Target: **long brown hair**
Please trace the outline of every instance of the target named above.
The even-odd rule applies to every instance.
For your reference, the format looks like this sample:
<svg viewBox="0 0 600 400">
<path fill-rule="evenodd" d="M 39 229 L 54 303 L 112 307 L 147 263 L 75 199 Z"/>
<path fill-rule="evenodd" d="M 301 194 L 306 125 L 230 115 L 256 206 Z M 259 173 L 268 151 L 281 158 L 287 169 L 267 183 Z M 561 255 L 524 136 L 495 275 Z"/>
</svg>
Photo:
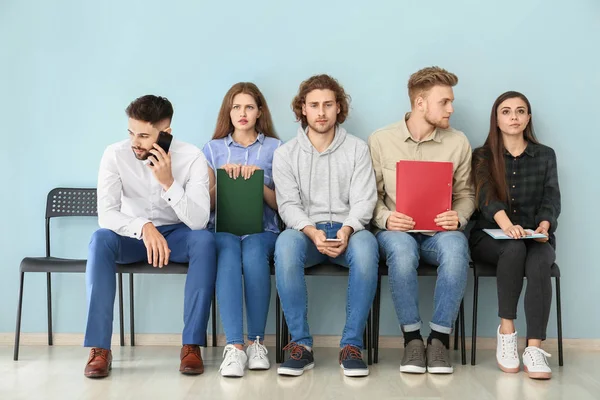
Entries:
<svg viewBox="0 0 600 400">
<path fill-rule="evenodd" d="M 508 91 L 499 96 L 495 101 L 492 107 L 490 119 L 490 129 L 486 140 L 483 146 L 476 150 L 473 159 L 472 178 L 475 185 L 476 194 L 478 203 L 481 190 L 484 185 L 489 184 L 485 201 L 487 205 L 493 198 L 508 204 L 509 198 L 507 189 L 504 154 L 505 149 L 501 132 L 498 126 L 498 120 L 497 115 L 499 106 L 506 100 L 514 98 L 519 98 L 525 102 L 528 114 L 531 115 L 532 111 L 530 103 L 526 96 L 521 93 L 514 91 Z M 531 118 L 523 133 L 525 141 L 533 143 L 539 143 L 534 133 L 533 122 Z"/>
<path fill-rule="evenodd" d="M 227 136 L 234 131 L 234 127 L 231 121 L 230 113 L 234 97 L 239 94 L 247 94 L 253 97 L 261 114 L 256 123 L 256 131 L 263 134 L 268 137 L 278 138 L 274 128 L 270 111 L 263 95 L 256 85 L 250 82 L 240 82 L 235 84 L 229 89 L 224 98 L 219 112 L 216 127 L 212 139 L 219 139 Z"/>
</svg>

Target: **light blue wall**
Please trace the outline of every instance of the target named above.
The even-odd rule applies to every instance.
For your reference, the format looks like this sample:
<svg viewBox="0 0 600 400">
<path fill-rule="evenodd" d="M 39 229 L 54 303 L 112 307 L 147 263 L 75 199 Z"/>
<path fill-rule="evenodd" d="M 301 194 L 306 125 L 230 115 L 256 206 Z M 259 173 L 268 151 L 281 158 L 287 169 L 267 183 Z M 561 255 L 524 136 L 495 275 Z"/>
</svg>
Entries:
<svg viewBox="0 0 600 400">
<path fill-rule="evenodd" d="M 399 119 L 409 106 L 405 85 L 410 74 L 423 66 L 439 65 L 459 75 L 452 125 L 466 133 L 474 147 L 481 144 L 486 134 L 491 104 L 505 90 L 520 90 L 531 98 L 538 138 L 557 150 L 563 206 L 558 235 L 558 262 L 562 266 L 564 333 L 567 338 L 600 338 L 598 303 L 591 300 L 600 280 L 600 268 L 593 254 L 599 218 L 594 202 L 600 192 L 595 164 L 600 143 L 597 132 L 600 85 L 600 3 L 596 0 L 552 1 L 533 0 L 477 1 L 372 1 L 354 5 L 350 1 L 251 2 L 234 0 L 221 2 L 171 1 L 6 1 L 0 1 L 0 165 L 3 187 L 0 199 L 3 224 L 0 240 L 0 333 L 14 330 L 20 259 L 44 253 L 43 209 L 47 192 L 57 186 L 94 187 L 100 157 L 107 144 L 126 138 L 125 106 L 134 98 L 149 93 L 167 96 L 175 106 L 174 132 L 180 139 L 202 146 L 210 137 L 222 97 L 231 84 L 244 80 L 256 82 L 268 99 L 278 132 L 285 141 L 294 135 L 296 127 L 289 104 L 301 81 L 314 73 L 328 73 L 338 78 L 354 99 L 346 129 L 364 139 L 377 128 Z M 137 276 L 137 332 L 177 333 L 182 329 L 183 276 Z M 309 279 L 311 329 L 316 334 L 341 334 L 345 313 L 345 279 Z M 54 323 L 57 332 L 82 332 L 86 324 L 84 275 L 58 276 L 54 277 Z M 94 220 L 56 221 L 55 256 L 85 257 L 89 234 L 97 227 Z M 45 276 L 27 275 L 23 323 L 24 332 L 45 332 Z M 496 325 L 495 280 L 481 283 L 480 336 L 493 336 Z M 400 333 L 384 278 L 381 331 L 386 336 Z M 433 281 L 424 278 L 420 283 L 423 320 L 430 318 Z M 467 329 L 471 328 L 472 280 L 467 288 Z M 274 304 L 269 315 L 268 333 L 274 332 Z M 517 328 L 524 334 L 524 318 L 521 310 Z M 556 335 L 553 313 L 548 336 Z"/>
</svg>

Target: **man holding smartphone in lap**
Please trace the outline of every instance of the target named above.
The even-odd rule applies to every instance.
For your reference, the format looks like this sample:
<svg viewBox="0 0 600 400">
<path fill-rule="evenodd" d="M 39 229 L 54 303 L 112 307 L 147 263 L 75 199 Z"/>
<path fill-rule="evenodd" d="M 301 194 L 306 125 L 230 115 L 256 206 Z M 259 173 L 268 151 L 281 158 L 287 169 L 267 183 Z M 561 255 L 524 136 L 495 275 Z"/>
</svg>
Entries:
<svg viewBox="0 0 600 400">
<path fill-rule="evenodd" d="M 111 368 L 111 343 L 116 282 L 116 264 L 128 264 L 145 261 L 154 267 L 167 268 L 170 261 L 189 264 L 184 293 L 184 316 L 183 347 L 180 354 L 180 372 L 193 375 L 202 373 L 204 369 L 199 347 L 206 343 L 206 330 L 216 275 L 216 255 L 213 235 L 205 229 L 210 213 L 209 180 L 206 160 L 201 150 L 192 145 L 172 139 L 170 126 L 174 108 L 166 98 L 148 95 L 134 100 L 127 108 L 129 139 L 111 145 L 105 150 L 100 165 L 97 190 L 99 230 L 94 233 L 90 241 L 86 272 L 88 315 L 84 346 L 92 348 L 84 371 L 85 377 L 100 378 L 108 376 Z"/>
<path fill-rule="evenodd" d="M 376 289 L 379 257 L 378 245 L 374 235 L 364 228 L 372 217 L 377 198 L 376 186 L 368 147 L 365 142 L 349 134 L 339 125 L 345 121 L 349 111 L 348 96 L 336 80 L 326 75 L 316 75 L 303 82 L 292 104 L 297 120 L 301 122 L 296 138 L 281 146 L 274 154 L 273 171 L 279 214 L 288 228 L 277 239 L 275 251 L 276 283 L 285 316 L 292 338 L 286 349 L 290 351 L 290 358 L 278 368 L 278 374 L 298 376 L 314 366 L 311 337 L 307 320 L 307 295 L 303 269 L 327 261 L 349 268 L 346 323 L 340 345 L 339 363 L 346 376 L 366 376 L 369 371 L 362 358 L 363 334 Z"/>
</svg>

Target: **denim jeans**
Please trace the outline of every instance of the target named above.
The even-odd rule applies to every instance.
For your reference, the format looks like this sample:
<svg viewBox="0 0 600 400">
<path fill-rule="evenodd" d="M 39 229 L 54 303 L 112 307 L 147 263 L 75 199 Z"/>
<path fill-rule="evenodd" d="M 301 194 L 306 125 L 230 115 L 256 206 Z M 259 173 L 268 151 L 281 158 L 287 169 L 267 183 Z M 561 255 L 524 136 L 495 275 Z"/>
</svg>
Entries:
<svg viewBox="0 0 600 400">
<path fill-rule="evenodd" d="M 109 229 L 99 229 L 92 236 L 89 246 L 89 254 L 86 266 L 86 277 L 88 312 L 84 346 L 110 349 L 113 324 L 113 312 L 116 288 L 116 263 L 128 264 L 147 260 L 147 251 L 143 241 L 119 235 Z M 216 257 L 214 236 L 206 230 L 192 230 L 184 224 L 157 226 L 158 231 L 164 236 L 171 251 L 169 262 L 189 263 L 184 292 L 184 328 L 182 338 L 183 344 L 206 345 L 206 331 L 215 284 L 216 270 Z"/>
<path fill-rule="evenodd" d="M 438 266 L 438 273 L 434 296 L 434 311 L 430 327 L 437 332 L 451 334 L 465 290 L 469 265 L 469 251 L 468 242 L 464 234 L 458 231 L 449 231 L 439 232 L 432 236 L 425 235 L 418 233 L 410 233 L 395 231 L 382 231 L 377 234 L 381 257 L 385 258 L 388 268 L 390 288 L 395 309 L 403 332 L 410 332 L 419 330 L 422 324 L 418 306 L 418 289 L 417 270 L 420 258 L 427 263 Z"/>
<path fill-rule="evenodd" d="M 217 250 L 217 269 L 216 288 L 220 314 L 226 337 L 227 344 L 243 344 L 243 306 L 242 291 L 245 295 L 248 340 L 255 340 L 257 336 L 263 339 L 269 306 L 271 289 L 270 262 L 273 256 L 277 234 L 269 231 L 248 235 L 242 239 L 230 233 L 220 232 L 215 233 L 215 238 Z M 242 290 L 242 278 L 244 283 L 244 290 Z"/>
<path fill-rule="evenodd" d="M 302 232 L 288 228 L 278 238 L 275 249 L 276 283 L 286 321 L 293 341 L 303 345 L 312 346 L 313 342 L 307 319 L 307 292 L 303 269 L 328 261 L 349 268 L 346 314 L 346 322 L 340 343 L 341 347 L 348 345 L 363 347 L 363 333 L 376 290 L 377 282 L 379 255 L 377 241 L 371 232 L 363 230 L 351 235 L 345 252 L 333 259 L 319 252 L 313 242 Z M 343 226 L 339 223 L 317 224 L 316 228 L 325 231 L 327 238 L 335 238 L 338 230 Z"/>
</svg>

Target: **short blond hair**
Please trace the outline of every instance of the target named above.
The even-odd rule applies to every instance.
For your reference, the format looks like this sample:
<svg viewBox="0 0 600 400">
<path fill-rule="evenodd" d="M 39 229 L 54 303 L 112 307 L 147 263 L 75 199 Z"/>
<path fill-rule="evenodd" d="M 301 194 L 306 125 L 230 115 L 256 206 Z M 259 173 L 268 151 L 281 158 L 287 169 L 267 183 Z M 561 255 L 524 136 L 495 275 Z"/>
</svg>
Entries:
<svg viewBox="0 0 600 400">
<path fill-rule="evenodd" d="M 432 88 L 437 85 L 454 87 L 458 83 L 458 79 L 456 75 L 446 70 L 436 66 L 424 68 L 412 74 L 409 79 L 408 84 L 408 92 L 411 103 L 412 106 L 416 98 L 421 96 Z"/>
</svg>

